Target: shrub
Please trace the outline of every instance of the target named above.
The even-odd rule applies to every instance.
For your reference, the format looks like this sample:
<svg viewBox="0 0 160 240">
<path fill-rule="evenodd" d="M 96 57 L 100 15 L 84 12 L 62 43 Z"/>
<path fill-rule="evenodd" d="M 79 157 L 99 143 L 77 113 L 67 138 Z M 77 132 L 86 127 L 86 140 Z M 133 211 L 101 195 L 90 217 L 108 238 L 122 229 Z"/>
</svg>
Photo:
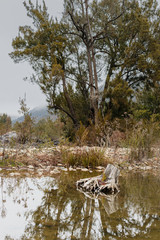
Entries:
<svg viewBox="0 0 160 240">
<path fill-rule="evenodd" d="M 79 129 L 76 131 L 75 136 L 75 142 L 78 146 L 82 146 L 87 145 L 92 146 L 109 147 L 115 145 L 113 146 L 118 146 L 120 141 L 125 137 L 124 134 L 123 130 L 121 126 L 122 124 L 120 121 L 120 119 L 116 119 L 113 121 L 112 122 L 107 119 L 107 117 L 103 119 L 100 119 L 98 125 L 95 126 L 95 124 L 91 123 L 90 124 L 87 128 L 81 123 Z"/>
<path fill-rule="evenodd" d="M 43 119 L 39 120 L 39 122 L 35 124 L 34 129 L 34 136 L 36 141 L 39 142 L 52 142 L 58 140 L 59 140 L 63 133 L 62 131 L 63 125 L 58 118 L 56 121 L 53 121 L 50 117 L 46 119 Z"/>
</svg>

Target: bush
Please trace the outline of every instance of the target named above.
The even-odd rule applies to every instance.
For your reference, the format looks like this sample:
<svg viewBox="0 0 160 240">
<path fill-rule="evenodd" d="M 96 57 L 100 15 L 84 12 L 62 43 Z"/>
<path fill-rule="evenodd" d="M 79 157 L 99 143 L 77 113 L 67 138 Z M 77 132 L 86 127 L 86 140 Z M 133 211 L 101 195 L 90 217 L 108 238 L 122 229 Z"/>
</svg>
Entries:
<svg viewBox="0 0 160 240">
<path fill-rule="evenodd" d="M 75 136 L 75 143 L 79 146 L 83 146 L 87 145 L 91 146 L 108 147 L 114 146 L 116 147 L 120 145 L 121 143 L 121 141 L 125 139 L 125 133 L 126 127 L 123 125 L 125 125 L 125 121 L 121 119 L 116 119 L 113 121 L 112 122 L 110 121 L 106 118 L 99 120 L 98 126 L 97 124 L 96 126 L 93 124 L 91 122 L 89 127 L 88 125 L 87 129 L 84 125 L 80 124 L 80 126 L 78 130 L 76 131 Z"/>
<path fill-rule="evenodd" d="M 48 119 L 42 119 L 37 123 L 35 124 L 34 128 L 34 132 L 35 140 L 38 142 L 52 142 L 56 140 L 59 140 L 60 138 L 63 134 L 63 125 L 58 118 L 56 121 L 54 121 L 50 118 L 46 118 Z"/>
</svg>

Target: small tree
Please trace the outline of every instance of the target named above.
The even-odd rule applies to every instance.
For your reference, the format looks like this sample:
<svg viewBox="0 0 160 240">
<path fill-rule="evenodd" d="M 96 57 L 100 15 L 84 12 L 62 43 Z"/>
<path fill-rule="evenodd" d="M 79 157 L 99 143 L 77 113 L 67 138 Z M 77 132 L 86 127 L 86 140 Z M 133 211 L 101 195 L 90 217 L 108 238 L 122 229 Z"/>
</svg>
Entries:
<svg viewBox="0 0 160 240">
<path fill-rule="evenodd" d="M 23 122 L 17 122 L 15 123 L 14 128 L 16 131 L 18 135 L 18 141 L 23 144 L 24 144 L 28 141 L 31 141 L 32 137 L 33 129 L 33 123 L 34 123 L 32 118 L 29 112 L 29 108 L 27 108 L 26 102 L 26 98 L 22 99 L 20 97 L 19 101 L 20 105 L 20 108 L 19 113 L 22 113 L 24 117 L 24 118 Z"/>
<path fill-rule="evenodd" d="M 11 128 L 11 118 L 6 114 L 4 114 L 0 116 L 0 135 L 2 135 L 9 131 Z"/>
</svg>

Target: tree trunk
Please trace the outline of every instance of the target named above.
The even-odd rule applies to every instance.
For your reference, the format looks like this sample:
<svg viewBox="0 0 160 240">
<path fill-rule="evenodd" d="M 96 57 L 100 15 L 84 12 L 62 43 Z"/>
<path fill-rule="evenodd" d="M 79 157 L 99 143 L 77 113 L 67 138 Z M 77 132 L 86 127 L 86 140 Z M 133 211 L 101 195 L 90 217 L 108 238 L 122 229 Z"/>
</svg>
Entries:
<svg viewBox="0 0 160 240">
<path fill-rule="evenodd" d="M 92 52 L 92 56 L 93 66 L 94 72 L 95 88 L 95 99 L 94 103 L 95 111 L 95 123 L 97 126 L 98 122 L 98 109 L 99 95 L 98 82 L 97 69 L 95 56 L 93 44 L 92 42 L 92 46 L 91 48 Z"/>
<path fill-rule="evenodd" d="M 89 41 L 86 42 L 88 58 L 89 72 L 90 76 L 92 76 L 91 83 L 90 81 L 91 86 L 92 94 L 91 92 L 92 103 L 94 110 L 94 121 L 97 126 L 98 122 L 98 81 L 96 65 L 95 57 L 94 52 L 93 44 L 94 44 L 92 32 L 89 18 L 88 11 L 88 0 L 85 0 L 86 16 L 86 17 L 88 28 Z M 95 81 L 95 85 L 94 87 L 94 83 Z"/>
<path fill-rule="evenodd" d="M 64 72 L 62 76 L 63 87 L 63 91 L 65 99 L 67 103 L 68 109 L 69 107 L 70 115 L 71 113 L 73 123 L 77 126 L 78 126 L 78 122 L 76 116 L 72 103 L 67 90 L 65 77 Z"/>
<path fill-rule="evenodd" d="M 92 63 L 90 49 L 91 48 L 87 47 L 87 51 L 88 63 L 89 79 L 90 93 L 90 106 L 92 114 L 92 117 L 95 123 L 95 108 L 94 104 L 95 106 L 94 102 L 95 100 L 94 91 L 93 76 L 93 72 Z"/>
</svg>

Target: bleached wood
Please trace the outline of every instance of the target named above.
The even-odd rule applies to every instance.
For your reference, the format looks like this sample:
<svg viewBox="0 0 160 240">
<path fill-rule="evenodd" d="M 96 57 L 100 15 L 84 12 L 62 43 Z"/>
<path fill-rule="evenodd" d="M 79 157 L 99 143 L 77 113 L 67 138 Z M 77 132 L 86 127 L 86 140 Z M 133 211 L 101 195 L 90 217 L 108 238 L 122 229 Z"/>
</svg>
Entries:
<svg viewBox="0 0 160 240">
<path fill-rule="evenodd" d="M 78 188 L 82 189 L 84 191 L 95 193 L 101 193 L 99 192 L 109 193 L 113 194 L 119 191 L 118 184 L 119 173 L 120 173 L 119 169 L 111 164 L 108 164 L 103 174 L 102 175 L 90 178 L 80 179 L 80 180 L 76 182 Z"/>
</svg>

